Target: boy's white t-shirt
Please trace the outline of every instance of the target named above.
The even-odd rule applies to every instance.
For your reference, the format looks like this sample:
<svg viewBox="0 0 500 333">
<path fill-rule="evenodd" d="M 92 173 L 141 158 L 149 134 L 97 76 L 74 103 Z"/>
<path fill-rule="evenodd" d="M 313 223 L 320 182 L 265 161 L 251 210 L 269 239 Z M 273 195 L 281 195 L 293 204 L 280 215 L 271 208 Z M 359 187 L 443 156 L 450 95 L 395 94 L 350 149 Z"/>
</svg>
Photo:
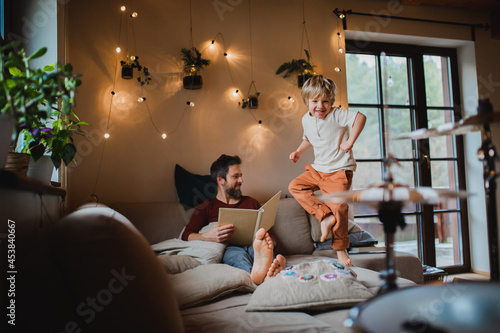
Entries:
<svg viewBox="0 0 500 333">
<path fill-rule="evenodd" d="M 302 117 L 302 123 L 304 132 L 303 139 L 307 140 L 312 144 L 314 152 L 315 159 L 312 167 L 317 171 L 327 173 L 332 173 L 342 170 L 347 170 L 356 171 L 356 162 L 352 153 L 352 149 L 347 153 L 340 151 L 340 144 L 348 139 L 350 131 L 358 112 L 334 107 L 332 111 L 326 115 L 324 119 L 319 119 L 315 117 L 308 112 Z"/>
</svg>

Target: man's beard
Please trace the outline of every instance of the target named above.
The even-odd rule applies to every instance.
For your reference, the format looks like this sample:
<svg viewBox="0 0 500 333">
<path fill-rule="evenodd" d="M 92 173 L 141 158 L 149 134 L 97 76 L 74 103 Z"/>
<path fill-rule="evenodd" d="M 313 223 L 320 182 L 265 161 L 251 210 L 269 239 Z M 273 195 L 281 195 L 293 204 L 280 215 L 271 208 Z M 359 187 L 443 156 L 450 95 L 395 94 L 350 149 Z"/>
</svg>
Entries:
<svg viewBox="0 0 500 333">
<path fill-rule="evenodd" d="M 226 193 L 231 197 L 237 199 L 241 198 L 242 194 L 241 190 L 238 190 L 234 188 L 228 188 L 230 189 L 226 189 Z"/>
</svg>

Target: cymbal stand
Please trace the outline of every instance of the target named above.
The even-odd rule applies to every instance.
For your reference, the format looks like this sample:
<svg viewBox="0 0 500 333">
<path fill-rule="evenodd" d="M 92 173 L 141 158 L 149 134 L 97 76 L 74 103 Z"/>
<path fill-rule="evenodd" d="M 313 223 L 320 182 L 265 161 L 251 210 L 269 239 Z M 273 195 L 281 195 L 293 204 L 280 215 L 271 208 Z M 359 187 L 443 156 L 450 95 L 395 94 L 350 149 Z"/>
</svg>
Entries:
<svg viewBox="0 0 500 333">
<path fill-rule="evenodd" d="M 498 176 L 495 170 L 495 163 L 498 157 L 495 147 L 492 142 L 491 137 L 491 133 L 489 123 L 484 123 L 484 139 L 480 148 L 477 153 L 478 159 L 483 162 L 483 172 L 487 211 L 487 226 L 489 250 L 490 272 L 490 281 L 498 281 L 499 278 L 498 228 L 497 221 L 496 198 L 496 180 Z M 493 112 L 492 107 L 488 100 L 483 101 L 479 101 L 478 113 L 482 113 Z"/>
<path fill-rule="evenodd" d="M 379 219 L 383 226 L 386 250 L 386 270 L 381 273 L 381 278 L 386 280 L 379 290 L 378 294 L 397 289 L 396 279 L 397 277 L 395 266 L 394 241 L 394 237 L 398 226 L 400 226 L 403 230 L 406 225 L 404 217 L 402 213 L 403 204 L 400 202 L 394 201 L 392 195 L 394 189 L 394 185 L 392 173 L 390 170 L 392 164 L 399 164 L 397 160 L 390 154 L 384 161 L 385 168 L 384 187 L 385 191 L 388 191 L 389 199 L 390 200 L 381 202 L 378 208 Z"/>
</svg>

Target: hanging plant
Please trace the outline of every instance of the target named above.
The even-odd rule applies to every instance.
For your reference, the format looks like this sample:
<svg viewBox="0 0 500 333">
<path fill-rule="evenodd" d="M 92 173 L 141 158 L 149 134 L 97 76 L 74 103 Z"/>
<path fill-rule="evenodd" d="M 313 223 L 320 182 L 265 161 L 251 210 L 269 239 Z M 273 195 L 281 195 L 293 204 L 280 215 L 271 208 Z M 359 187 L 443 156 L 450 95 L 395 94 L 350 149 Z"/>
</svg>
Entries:
<svg viewBox="0 0 500 333">
<path fill-rule="evenodd" d="M 194 47 L 190 48 L 192 49 L 182 48 L 181 51 L 182 56 L 181 59 L 184 64 L 184 70 L 183 87 L 190 90 L 199 89 L 202 87 L 203 82 L 202 77 L 199 73 L 202 69 L 210 64 L 210 60 L 202 58 L 202 54 Z"/>
<path fill-rule="evenodd" d="M 298 75 L 298 88 L 302 87 L 305 81 L 311 77 L 314 73 L 314 66 L 310 62 L 310 55 L 308 50 L 304 49 L 306 55 L 306 59 L 293 59 L 290 61 L 284 63 L 276 70 L 276 76 L 281 74 L 284 79 L 292 75 Z"/>
<path fill-rule="evenodd" d="M 139 75 L 137 79 L 141 86 L 145 84 L 148 85 L 151 79 L 148 68 L 139 64 L 139 57 L 135 56 L 128 56 L 128 53 L 126 61 L 120 61 L 122 68 L 122 79 L 133 79 L 133 72 L 134 68 L 137 69 Z"/>
<path fill-rule="evenodd" d="M 243 98 L 241 102 L 238 102 L 238 105 L 243 109 L 247 108 L 252 109 L 257 109 L 258 107 L 258 97 L 260 96 L 260 92 L 258 92 L 255 85 L 255 81 L 252 81 L 249 88 L 248 95 L 247 93 L 248 98 L 244 99 Z M 254 92 L 252 95 L 252 88 L 254 88 Z"/>
</svg>

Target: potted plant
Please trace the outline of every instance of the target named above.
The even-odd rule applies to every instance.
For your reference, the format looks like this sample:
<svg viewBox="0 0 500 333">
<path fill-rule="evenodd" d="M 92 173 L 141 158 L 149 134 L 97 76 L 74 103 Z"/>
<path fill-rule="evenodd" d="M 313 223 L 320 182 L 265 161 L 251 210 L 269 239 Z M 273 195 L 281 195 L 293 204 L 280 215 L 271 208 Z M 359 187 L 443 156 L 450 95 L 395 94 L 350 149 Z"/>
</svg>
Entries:
<svg viewBox="0 0 500 333">
<path fill-rule="evenodd" d="M 298 87 L 301 88 L 306 80 L 310 78 L 314 73 L 314 66 L 310 62 L 310 55 L 307 49 L 303 49 L 306 55 L 306 59 L 292 59 L 291 61 L 283 63 L 276 71 L 276 75 L 282 74 L 283 78 L 286 78 L 292 75 L 298 75 Z"/>
<path fill-rule="evenodd" d="M 202 54 L 194 47 L 190 48 L 192 49 L 182 48 L 181 51 L 182 56 L 181 59 L 184 64 L 184 68 L 183 87 L 190 90 L 199 89 L 201 88 L 203 84 L 202 77 L 199 73 L 202 69 L 210 64 L 210 59 L 202 59 Z"/>
<path fill-rule="evenodd" d="M 80 126 L 89 124 L 79 120 L 73 109 L 77 87 L 81 84 L 80 75 L 72 72 L 72 66 L 68 64 L 58 64 L 36 68 L 30 67 L 30 61 L 46 54 L 47 48 L 41 48 L 28 57 L 23 49 L 19 49 L 20 43 L 15 42 L 1 47 L 0 105 L 2 105 L 1 113 L 15 119 L 14 136 L 10 149 L 12 153 L 28 153 L 35 162 L 45 154 L 49 154 L 53 164 L 58 169 L 63 161 L 66 166 L 73 161 L 77 151 L 76 147 L 73 141 L 73 134 L 86 135 Z"/>
<path fill-rule="evenodd" d="M 136 68 L 139 74 L 137 81 L 142 84 L 140 85 L 149 84 L 150 80 L 151 80 L 148 68 L 139 64 L 139 57 L 135 56 L 129 56 L 127 51 L 127 57 L 125 61 L 119 61 L 122 67 L 122 71 L 121 75 L 123 79 L 133 79 L 133 70 Z"/>
</svg>

